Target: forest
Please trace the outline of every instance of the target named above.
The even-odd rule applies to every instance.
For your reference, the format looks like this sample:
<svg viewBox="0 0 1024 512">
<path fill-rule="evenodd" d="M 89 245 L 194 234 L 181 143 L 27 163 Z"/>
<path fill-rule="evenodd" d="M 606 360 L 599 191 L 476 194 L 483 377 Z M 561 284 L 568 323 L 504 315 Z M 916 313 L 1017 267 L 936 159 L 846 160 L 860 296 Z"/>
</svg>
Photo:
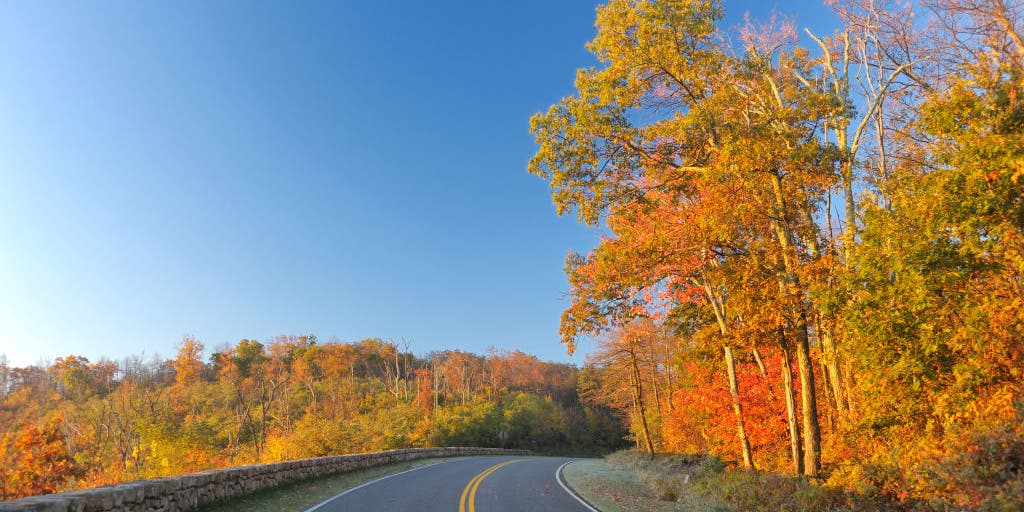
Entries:
<svg viewBox="0 0 1024 512">
<path fill-rule="evenodd" d="M 834 33 L 816 34 L 783 15 L 724 27 L 722 3 L 714 0 L 612 0 L 597 10 L 596 35 L 588 46 L 599 64 L 577 71 L 574 93 L 531 118 L 531 129 L 538 146 L 528 170 L 549 182 L 557 209 L 604 233 L 598 247 L 585 254 L 570 253 L 565 264 L 573 299 L 562 315 L 561 335 L 571 353 L 580 338 L 598 337 L 581 393 L 627 413 L 636 447 L 647 452 L 714 453 L 740 468 L 786 472 L 854 491 L 955 509 L 1020 510 L 1024 505 L 1024 116 L 1024 4 L 1015 0 L 829 1 L 839 25 Z"/>
<path fill-rule="evenodd" d="M 56 359 L 52 364 L 11 369 L 0 357 L 0 500 L 231 466 L 340 454 L 425 446 L 471 446 L 521 448 L 549 454 L 598 454 L 621 447 L 625 430 L 617 413 L 604 405 L 583 403 L 577 395 L 578 368 L 569 364 L 543 362 L 523 352 L 493 350 L 484 355 L 448 350 L 415 357 L 406 346 L 373 338 L 347 344 L 339 341 L 318 342 L 315 336 L 280 336 L 267 343 L 244 339 L 205 358 L 203 343 L 186 336 L 173 359 L 132 357 L 94 362 L 72 355 Z"/>
</svg>

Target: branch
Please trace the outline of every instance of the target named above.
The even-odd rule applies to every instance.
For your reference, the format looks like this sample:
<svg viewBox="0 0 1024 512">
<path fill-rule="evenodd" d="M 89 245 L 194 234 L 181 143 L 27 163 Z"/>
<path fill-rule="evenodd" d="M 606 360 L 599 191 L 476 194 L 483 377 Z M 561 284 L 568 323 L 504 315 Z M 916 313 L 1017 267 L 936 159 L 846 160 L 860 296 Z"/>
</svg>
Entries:
<svg viewBox="0 0 1024 512">
<path fill-rule="evenodd" d="M 914 65 L 917 61 L 904 64 L 892 71 L 886 81 L 879 89 L 868 110 L 862 117 L 854 133 L 849 152 L 850 155 L 855 154 L 858 148 L 860 139 L 867 125 L 868 120 L 872 118 L 876 109 L 880 106 L 886 92 L 897 76 L 905 69 Z"/>
</svg>

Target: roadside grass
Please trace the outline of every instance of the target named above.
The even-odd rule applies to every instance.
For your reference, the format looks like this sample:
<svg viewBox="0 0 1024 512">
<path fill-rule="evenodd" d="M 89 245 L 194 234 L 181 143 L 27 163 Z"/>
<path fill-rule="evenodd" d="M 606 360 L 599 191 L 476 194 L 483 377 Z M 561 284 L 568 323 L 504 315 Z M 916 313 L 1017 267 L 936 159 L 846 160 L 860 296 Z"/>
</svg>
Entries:
<svg viewBox="0 0 1024 512">
<path fill-rule="evenodd" d="M 288 484 L 208 505 L 197 509 L 200 512 L 301 512 L 346 490 L 376 479 L 403 471 L 458 458 L 423 458 L 381 466 L 350 471 L 315 479 Z"/>
<path fill-rule="evenodd" d="M 694 494 L 687 494 L 677 497 L 680 501 L 671 501 L 662 499 L 655 487 L 645 480 L 643 476 L 633 469 L 597 459 L 576 460 L 564 468 L 563 475 L 571 487 L 587 501 L 602 512 L 666 512 L 684 510 L 698 512 L 712 512 L 732 510 L 704 496 Z"/>
<path fill-rule="evenodd" d="M 657 455 L 652 458 L 640 452 L 629 450 L 611 454 L 603 460 L 593 459 L 575 461 L 564 468 L 563 475 L 573 489 L 602 512 L 679 511 L 708 512 L 751 511 L 757 512 L 848 511 L 888 511 L 931 510 L 925 503 L 897 502 L 880 495 L 855 494 L 843 489 L 823 485 L 801 477 L 761 471 L 727 470 L 727 465 L 716 457 L 687 455 Z"/>
</svg>

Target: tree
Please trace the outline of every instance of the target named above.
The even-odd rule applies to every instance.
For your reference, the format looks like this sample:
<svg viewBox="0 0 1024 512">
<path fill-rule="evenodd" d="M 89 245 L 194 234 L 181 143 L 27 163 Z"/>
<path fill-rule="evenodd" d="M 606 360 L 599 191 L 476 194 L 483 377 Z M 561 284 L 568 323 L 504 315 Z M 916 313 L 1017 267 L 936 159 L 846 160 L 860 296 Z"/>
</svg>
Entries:
<svg viewBox="0 0 1024 512">
<path fill-rule="evenodd" d="M 282 351 L 285 344 L 280 342 L 272 345 L 277 357 L 268 357 L 263 344 L 254 340 L 243 339 L 231 350 L 224 355 L 230 362 L 221 369 L 221 378 L 231 384 L 234 394 L 240 430 L 244 429 L 246 439 L 251 446 L 253 459 L 259 461 L 267 440 L 269 427 L 272 418 L 271 412 L 280 397 L 288 378 L 289 366 L 290 361 L 281 360 Z"/>
<path fill-rule="evenodd" d="M 651 322 L 636 321 L 613 331 L 611 335 L 600 340 L 596 351 L 588 357 L 588 363 L 601 371 L 601 384 L 594 395 L 605 404 L 627 410 L 635 426 L 639 427 L 639 435 L 636 440 L 638 448 L 642 448 L 653 456 L 655 452 L 654 430 L 649 426 L 650 391 L 645 392 L 645 383 L 649 391 L 656 376 L 651 370 L 658 364 L 649 358 L 650 348 L 658 336 L 657 327 Z"/>
<path fill-rule="evenodd" d="M 177 386 L 181 387 L 197 383 L 201 380 L 203 367 L 202 358 L 202 353 L 205 347 L 192 336 L 185 336 L 179 344 L 177 358 L 172 362 L 175 372 L 175 382 Z"/>
<path fill-rule="evenodd" d="M 40 426 L 30 425 L 18 432 L 6 432 L 0 442 L 0 500 L 8 500 L 31 495 L 55 493 L 59 491 L 72 479 L 81 474 L 81 469 L 68 451 L 60 425 L 55 421 Z"/>
<path fill-rule="evenodd" d="M 716 2 L 663 1 L 645 2 L 624 0 L 611 2 L 598 11 L 598 34 L 589 46 L 604 67 L 579 71 L 576 96 L 566 98 L 530 122 L 539 147 L 528 170 L 549 180 L 559 213 L 573 211 L 588 225 L 605 221 L 614 234 L 587 258 L 570 254 L 567 266 L 575 300 L 562 316 L 562 340 L 570 345 L 578 334 L 591 334 L 662 308 L 644 297 L 668 292 L 670 300 L 692 300 L 693 291 L 711 306 L 722 335 L 727 371 L 735 384 L 731 330 L 743 320 L 727 312 L 727 301 L 746 283 L 712 278 L 740 275 L 739 268 L 767 270 L 774 274 L 781 295 L 774 302 L 794 339 L 800 378 L 806 474 L 817 475 L 821 458 L 816 393 L 810 347 L 807 262 L 820 256 L 815 212 L 836 180 L 837 155 L 820 137 L 822 118 L 836 105 L 832 98 L 815 92 L 786 67 L 793 57 L 783 49 L 796 34 L 788 25 L 761 31 L 741 30 L 742 49 L 733 49 L 714 36 L 722 13 Z M 753 466 L 737 392 L 733 393 L 738 434 L 746 466 Z"/>
</svg>

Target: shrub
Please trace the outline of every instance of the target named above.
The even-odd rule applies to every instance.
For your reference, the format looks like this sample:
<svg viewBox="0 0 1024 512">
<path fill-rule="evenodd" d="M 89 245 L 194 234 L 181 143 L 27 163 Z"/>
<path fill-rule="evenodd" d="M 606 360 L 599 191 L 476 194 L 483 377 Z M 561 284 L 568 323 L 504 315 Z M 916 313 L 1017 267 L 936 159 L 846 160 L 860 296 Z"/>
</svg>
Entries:
<svg viewBox="0 0 1024 512">
<path fill-rule="evenodd" d="M 1024 510 L 1024 421 L 1017 419 L 1004 421 L 969 432 L 949 450 L 950 455 L 936 465 L 931 476 L 935 486 L 935 492 L 961 506 L 976 507 L 980 510 L 991 511 L 1015 511 Z"/>
</svg>

